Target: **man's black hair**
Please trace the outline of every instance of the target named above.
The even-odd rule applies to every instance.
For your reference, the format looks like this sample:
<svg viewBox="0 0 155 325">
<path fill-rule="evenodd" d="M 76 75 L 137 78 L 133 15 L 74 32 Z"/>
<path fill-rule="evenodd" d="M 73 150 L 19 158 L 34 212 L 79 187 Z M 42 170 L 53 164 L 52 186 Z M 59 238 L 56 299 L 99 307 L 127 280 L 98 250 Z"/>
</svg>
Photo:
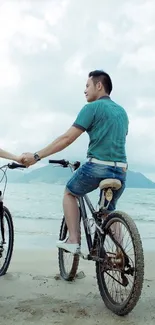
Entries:
<svg viewBox="0 0 155 325">
<path fill-rule="evenodd" d="M 102 70 L 93 70 L 95 71 L 91 71 L 88 76 L 89 76 L 89 79 L 91 76 L 95 85 L 100 81 L 104 87 L 105 91 L 109 96 L 111 92 L 113 87 L 112 85 L 112 81 L 110 77 L 107 73 Z"/>
</svg>

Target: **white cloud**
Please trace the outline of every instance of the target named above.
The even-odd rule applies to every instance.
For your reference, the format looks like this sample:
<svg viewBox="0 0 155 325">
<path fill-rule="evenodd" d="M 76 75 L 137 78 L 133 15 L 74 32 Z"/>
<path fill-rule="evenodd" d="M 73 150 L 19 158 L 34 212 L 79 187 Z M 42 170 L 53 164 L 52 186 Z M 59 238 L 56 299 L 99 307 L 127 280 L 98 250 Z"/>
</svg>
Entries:
<svg viewBox="0 0 155 325">
<path fill-rule="evenodd" d="M 136 1 L 138 2 L 131 1 L 129 2 L 125 1 L 118 8 L 117 14 L 111 20 L 108 15 L 98 22 L 99 35 L 96 35 L 98 47 L 110 53 L 114 53 L 119 57 L 117 68 L 122 69 L 129 67 L 138 70 L 139 73 L 143 74 L 147 72 L 150 72 L 155 69 L 155 62 L 154 53 L 155 47 L 154 43 L 155 35 L 155 25 L 154 21 L 155 9 L 155 5 L 154 1 Z"/>
<path fill-rule="evenodd" d="M 45 14 L 45 20 L 52 26 L 56 25 L 60 21 L 61 21 L 65 14 L 70 1 L 68 0 L 56 1 L 56 0 L 51 2 L 47 2 L 45 3 L 49 5 L 46 5 L 44 10 Z"/>
<path fill-rule="evenodd" d="M 84 66 L 84 60 L 86 57 L 87 56 L 86 53 L 76 53 L 76 54 L 69 58 L 65 64 L 64 67 L 66 73 L 68 74 L 80 76 L 85 74 L 85 76 L 87 72 L 85 71 Z"/>
<path fill-rule="evenodd" d="M 18 86 L 18 85 L 20 81 L 20 73 L 18 67 L 12 62 L 10 52 L 9 41 L 14 34 L 18 25 L 19 17 L 19 11 L 15 3 L 14 6 L 9 2 L 7 3 L 3 3 L 0 7 L 0 42 L 1 46 L 0 57 L 0 86 L 1 88 L 5 87 Z"/>
<path fill-rule="evenodd" d="M 0 7 L 0 100 L 2 109 L 0 124 L 1 145 L 4 149 L 16 152 L 39 149 L 67 130 L 73 122 L 78 112 L 85 103 L 83 93 L 88 72 L 96 68 L 103 68 L 111 74 L 114 81 L 114 91 L 111 97 L 127 108 L 130 120 L 129 134 L 127 140 L 127 151 L 129 159 L 129 163 L 142 165 L 142 160 L 148 167 L 155 162 L 154 148 L 155 130 L 154 126 L 155 120 L 154 108 L 155 100 L 154 90 L 155 50 L 155 1 L 143 1 L 111 0 L 106 3 L 101 0 L 98 0 L 98 7 L 93 0 L 78 1 L 74 0 L 47 1 L 23 1 L 5 1 Z M 88 137 L 85 133 L 71 147 L 67 148 L 64 154 L 82 157 L 86 156 Z"/>
<path fill-rule="evenodd" d="M 19 69 L 16 65 L 11 62 L 11 59 L 9 54 L 9 50 L 7 46 L 3 46 L 1 47 L 0 56 L 0 88 L 11 87 L 16 87 L 19 85 L 20 81 L 20 74 Z"/>
<path fill-rule="evenodd" d="M 141 0 L 139 1 L 129 1 L 131 2 L 126 1 L 126 3 L 124 0 L 124 4 L 121 11 L 123 15 L 124 15 L 134 23 L 148 26 L 148 23 L 154 23 L 155 1 L 154 3 L 154 0 L 141 1 Z"/>
<path fill-rule="evenodd" d="M 6 2 L 4 2 L 0 7 L 0 40 L 6 42 L 4 41 L 9 41 L 18 29 L 18 26 L 20 22 L 21 17 L 21 13 L 22 7 L 20 3 L 8 1 Z"/>
<path fill-rule="evenodd" d="M 16 48 L 25 54 L 32 54 L 36 53 L 41 50 L 45 51 L 49 45 L 53 49 L 57 50 L 61 48 L 58 38 L 55 35 L 48 31 L 48 28 L 45 19 L 38 18 L 27 12 L 31 9 L 31 2 L 27 1 L 27 2 L 21 1 L 23 2 L 15 1 L 13 4 L 11 1 L 7 1 L 0 6 L 0 42 L 1 46 L 0 59 L 0 87 L 18 86 L 21 78 L 20 73 L 18 66 L 14 64 L 13 60 L 11 58 L 11 47 Z"/>
<path fill-rule="evenodd" d="M 152 149 L 154 148 L 155 130 L 154 126 L 155 124 L 155 115 L 154 117 L 144 116 L 143 117 L 139 116 L 135 117 L 135 115 L 131 115 L 130 118 L 130 129 L 129 134 L 127 138 L 127 150 L 129 158 L 129 162 L 140 166 L 143 165 L 148 165 L 152 166 L 154 164 L 155 160 L 155 151 Z"/>
<path fill-rule="evenodd" d="M 53 34 L 49 32 L 46 24 L 45 20 L 37 18 L 31 15 L 26 15 L 22 17 L 21 18 L 20 23 L 17 30 L 18 36 L 15 42 L 15 46 L 21 50 L 25 54 L 33 54 L 43 49 L 44 51 L 49 45 L 52 49 L 56 49 L 56 50 L 60 49 L 60 44 L 58 38 Z"/>
<path fill-rule="evenodd" d="M 140 116 L 141 115 L 145 115 L 145 117 L 149 116 L 150 118 L 150 115 L 154 117 L 155 115 L 155 98 L 139 97 L 141 98 L 137 97 L 136 104 L 135 116 L 136 115 Z"/>
<path fill-rule="evenodd" d="M 24 117 L 16 117 L 20 120 L 19 124 L 17 119 L 6 132 L 6 126 L 3 130 L 3 135 L 1 130 L 2 137 L 1 146 L 7 147 L 7 150 L 18 152 L 28 150 L 35 150 L 42 146 L 46 143 L 47 144 L 53 140 L 58 136 L 64 133 L 72 124 L 75 118 L 76 117 L 63 113 L 64 112 L 59 113 L 35 111 L 31 112 L 25 112 Z M 7 125 L 7 115 L 5 118 L 5 125 Z"/>
<path fill-rule="evenodd" d="M 119 66 L 120 68 L 129 66 L 128 67 L 136 69 L 139 73 L 143 74 L 147 72 L 150 72 L 155 69 L 155 62 L 154 55 L 155 45 L 153 40 L 155 39 L 155 25 L 154 21 L 155 9 L 155 2 L 151 0 L 152 1 L 127 2 L 125 2 L 121 10 L 121 15 L 125 16 L 128 23 L 128 27 L 124 34 L 123 42 L 124 46 L 124 50 L 121 57 Z"/>
<path fill-rule="evenodd" d="M 136 68 L 140 74 L 144 74 L 147 72 L 151 72 L 155 70 L 155 58 L 154 54 L 155 50 L 155 45 L 151 46 L 144 46 L 140 48 L 132 53 L 126 53 L 122 58 L 120 62 L 120 66 L 126 66 Z"/>
</svg>

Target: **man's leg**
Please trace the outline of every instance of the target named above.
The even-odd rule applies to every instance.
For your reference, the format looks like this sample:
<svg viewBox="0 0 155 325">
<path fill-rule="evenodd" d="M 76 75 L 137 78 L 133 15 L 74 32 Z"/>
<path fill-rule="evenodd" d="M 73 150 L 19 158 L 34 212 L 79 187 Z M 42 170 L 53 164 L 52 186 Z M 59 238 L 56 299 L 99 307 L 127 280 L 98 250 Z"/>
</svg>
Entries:
<svg viewBox="0 0 155 325">
<path fill-rule="evenodd" d="M 80 167 L 68 182 L 66 186 L 66 190 L 64 194 L 63 205 L 65 218 L 69 232 L 69 237 L 68 241 L 64 240 L 60 241 L 57 242 L 57 247 L 68 251 L 73 253 L 74 254 L 78 251 L 79 253 L 80 247 L 80 239 L 79 216 L 79 210 L 76 197 L 83 197 L 85 194 L 94 190 L 98 187 L 99 183 L 99 181 L 92 173 L 92 166 L 88 166 L 88 163 L 86 163 Z"/>
<path fill-rule="evenodd" d="M 79 219 L 80 215 L 79 214 L 79 209 L 76 197 L 74 196 L 66 190 L 65 191 L 63 201 L 63 206 L 64 214 L 67 226 L 69 233 L 69 238 L 67 242 L 67 243 L 74 244 L 79 243 L 80 235 Z"/>
<path fill-rule="evenodd" d="M 119 190 L 115 191 L 114 192 L 112 201 L 111 201 L 109 206 L 110 210 L 109 212 L 114 212 L 116 208 L 117 203 L 119 199 L 123 193 L 125 189 L 125 182 L 123 182 L 121 188 Z M 116 222 L 111 225 L 111 229 L 116 240 L 122 245 L 123 243 L 122 231 L 120 223 Z"/>
</svg>

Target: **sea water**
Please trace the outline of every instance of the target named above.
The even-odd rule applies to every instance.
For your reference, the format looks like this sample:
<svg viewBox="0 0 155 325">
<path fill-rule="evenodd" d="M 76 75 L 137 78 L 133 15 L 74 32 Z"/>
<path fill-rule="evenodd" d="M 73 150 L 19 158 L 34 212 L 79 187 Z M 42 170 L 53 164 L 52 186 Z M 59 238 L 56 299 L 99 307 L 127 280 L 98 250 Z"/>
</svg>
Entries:
<svg viewBox="0 0 155 325">
<path fill-rule="evenodd" d="M 8 183 L 4 198 L 4 203 L 9 209 L 13 217 L 15 236 L 15 247 L 23 249 L 47 249 L 55 247 L 55 243 L 59 236 L 60 227 L 63 214 L 62 204 L 63 194 L 65 186 L 61 185 L 40 183 L 30 184 L 14 184 Z M 155 189 L 130 189 L 126 188 L 117 205 L 117 209 L 125 212 L 133 218 L 137 226 L 141 236 L 144 249 L 147 250 L 155 250 Z M 99 195 L 99 190 L 90 193 L 89 196 L 95 208 L 96 207 Z"/>
</svg>

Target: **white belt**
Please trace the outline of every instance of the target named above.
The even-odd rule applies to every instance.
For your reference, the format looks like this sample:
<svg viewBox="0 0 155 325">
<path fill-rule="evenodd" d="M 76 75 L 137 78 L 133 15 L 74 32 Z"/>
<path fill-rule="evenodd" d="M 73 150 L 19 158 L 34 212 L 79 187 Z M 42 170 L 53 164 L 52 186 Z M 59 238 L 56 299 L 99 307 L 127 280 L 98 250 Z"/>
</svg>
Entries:
<svg viewBox="0 0 155 325">
<path fill-rule="evenodd" d="M 119 162 L 106 161 L 102 161 L 95 158 L 90 158 L 89 161 L 99 164 L 107 165 L 110 166 L 123 167 L 127 167 L 127 163 Z"/>
</svg>

